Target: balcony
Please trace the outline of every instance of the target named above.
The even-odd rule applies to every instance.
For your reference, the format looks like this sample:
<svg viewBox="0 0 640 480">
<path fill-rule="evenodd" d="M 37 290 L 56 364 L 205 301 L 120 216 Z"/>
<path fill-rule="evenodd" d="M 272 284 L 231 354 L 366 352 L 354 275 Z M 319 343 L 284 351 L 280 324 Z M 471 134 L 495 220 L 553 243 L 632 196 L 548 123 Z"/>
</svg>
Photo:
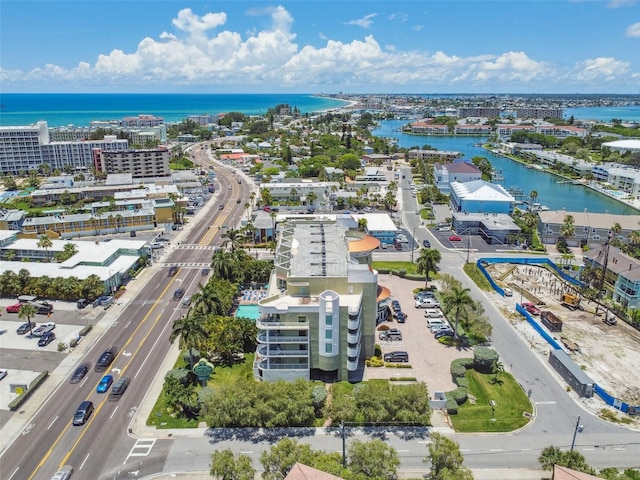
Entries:
<svg viewBox="0 0 640 480">
<path fill-rule="evenodd" d="M 355 356 L 351 356 L 351 351 L 354 349 L 348 349 L 347 370 L 350 371 L 356 371 L 358 367 L 360 351 L 361 351 L 360 345 L 358 345 Z"/>
<path fill-rule="evenodd" d="M 295 343 L 299 343 L 308 344 L 309 338 L 307 335 L 303 336 L 281 335 L 271 333 L 269 336 L 266 332 L 263 332 L 258 334 L 257 338 L 258 342 L 263 344 L 270 343 L 270 344 L 285 343 L 290 344 Z"/>
<path fill-rule="evenodd" d="M 256 321 L 256 326 L 260 329 L 267 330 L 280 329 L 291 330 L 308 329 L 309 323 L 308 321 L 300 322 L 296 321 L 284 322 L 275 319 L 275 317 L 267 315 L 266 317 L 270 317 L 274 320 L 264 320 L 260 316 Z"/>
<path fill-rule="evenodd" d="M 348 345 L 347 350 L 347 355 L 349 360 L 353 359 L 357 360 L 359 356 L 361 348 L 361 344 L 357 344 L 357 345 L 353 347 Z"/>
<path fill-rule="evenodd" d="M 347 339 L 348 343 L 351 344 L 358 344 L 360 343 L 361 335 L 361 331 L 359 330 L 354 333 L 348 332 Z"/>
<path fill-rule="evenodd" d="M 359 317 L 355 318 L 357 319 L 353 319 L 349 318 L 348 323 L 348 329 L 351 330 L 358 330 L 360 327 L 361 322 L 361 318 Z"/>
<path fill-rule="evenodd" d="M 260 356 L 273 358 L 276 357 L 308 357 L 310 352 L 306 349 L 302 350 L 296 349 L 286 349 L 271 345 L 259 345 L 256 351 Z"/>
<path fill-rule="evenodd" d="M 309 369 L 309 363 L 276 363 L 272 360 L 269 364 L 269 361 L 265 359 L 262 360 L 256 359 L 254 363 L 254 367 L 263 370 L 299 370 L 304 371 Z"/>
</svg>

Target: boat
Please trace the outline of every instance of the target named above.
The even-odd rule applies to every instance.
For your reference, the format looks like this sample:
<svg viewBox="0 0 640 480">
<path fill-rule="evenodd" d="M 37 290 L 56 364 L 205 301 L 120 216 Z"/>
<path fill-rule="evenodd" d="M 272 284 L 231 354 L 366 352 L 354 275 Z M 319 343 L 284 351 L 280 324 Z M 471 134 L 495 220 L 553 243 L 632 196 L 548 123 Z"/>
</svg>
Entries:
<svg viewBox="0 0 640 480">
<path fill-rule="evenodd" d="M 531 212 L 548 211 L 549 207 L 540 204 L 540 203 L 534 202 L 536 203 L 530 204 L 526 207 L 528 211 Z"/>
</svg>

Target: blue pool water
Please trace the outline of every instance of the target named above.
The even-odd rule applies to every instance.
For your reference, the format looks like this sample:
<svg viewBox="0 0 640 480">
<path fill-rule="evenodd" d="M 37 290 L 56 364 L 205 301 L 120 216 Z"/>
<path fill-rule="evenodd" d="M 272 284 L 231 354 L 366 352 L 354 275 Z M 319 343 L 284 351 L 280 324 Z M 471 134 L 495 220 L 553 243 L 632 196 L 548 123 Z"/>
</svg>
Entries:
<svg viewBox="0 0 640 480">
<path fill-rule="evenodd" d="M 256 320 L 259 316 L 259 311 L 257 305 L 238 305 L 235 315 L 237 317 L 242 317 L 251 319 Z"/>
</svg>

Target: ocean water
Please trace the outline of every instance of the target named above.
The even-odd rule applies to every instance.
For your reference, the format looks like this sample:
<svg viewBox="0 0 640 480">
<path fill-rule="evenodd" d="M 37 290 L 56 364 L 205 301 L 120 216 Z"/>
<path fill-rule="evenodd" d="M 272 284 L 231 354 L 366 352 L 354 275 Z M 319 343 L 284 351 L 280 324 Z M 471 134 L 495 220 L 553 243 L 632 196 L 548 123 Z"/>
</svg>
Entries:
<svg viewBox="0 0 640 480">
<path fill-rule="evenodd" d="M 630 106 L 610 107 L 573 108 L 564 109 L 563 115 L 566 120 L 572 116 L 576 119 L 609 122 L 613 119 L 619 119 L 625 121 L 629 121 L 640 122 L 640 105 L 628 105 Z"/>
<path fill-rule="evenodd" d="M 288 104 L 293 108 L 297 107 L 303 114 L 338 108 L 347 104 L 348 102 L 305 94 L 12 94 L 0 93 L 0 126 L 18 126 L 29 125 L 41 120 L 46 120 L 49 127 L 73 125 L 80 126 L 89 126 L 91 121 L 104 120 L 119 120 L 126 116 L 136 116 L 140 114 L 148 114 L 164 118 L 166 123 L 179 122 L 189 115 L 202 114 L 215 114 L 234 111 L 252 115 L 265 114 L 268 109 L 280 104 Z"/>
</svg>

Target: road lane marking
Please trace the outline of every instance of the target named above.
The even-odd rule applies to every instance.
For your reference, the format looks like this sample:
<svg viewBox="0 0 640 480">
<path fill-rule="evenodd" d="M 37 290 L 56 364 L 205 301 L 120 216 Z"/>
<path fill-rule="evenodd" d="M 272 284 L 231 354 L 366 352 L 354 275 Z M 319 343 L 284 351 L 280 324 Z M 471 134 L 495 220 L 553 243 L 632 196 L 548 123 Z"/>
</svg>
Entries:
<svg viewBox="0 0 640 480">
<path fill-rule="evenodd" d="M 8 480 L 12 480 L 12 478 L 13 478 L 20 468 L 21 467 L 17 467 L 9 478 Z"/>
<path fill-rule="evenodd" d="M 49 430 L 57 420 L 59 417 L 60 416 L 56 416 L 47 428 L 47 430 Z"/>
<path fill-rule="evenodd" d="M 85 458 L 81 465 L 80 464 L 79 470 L 83 470 L 82 469 L 87 461 L 90 455 L 90 452 Z"/>
<path fill-rule="evenodd" d="M 79 444 L 88 429 L 107 400 L 108 397 L 106 397 L 96 408 L 88 423 L 87 427 L 85 427 L 77 440 L 65 456 L 59 466 L 59 468 L 65 465 L 68 459 Z M 167 294 L 172 286 L 171 281 L 166 287 L 158 298 L 151 307 L 149 311 L 142 319 L 123 347 L 126 348 L 136 334 L 142 327 L 151 315 L 156 306 L 158 306 L 162 297 Z M 66 426 L 54 442 L 49 450 L 37 466 L 33 472 L 27 479 L 32 480 L 38 471 L 50 457 L 54 449 L 71 426 L 73 422 L 69 421 Z M 134 357 L 137 352 L 142 346 L 148 335 L 146 335 L 136 351 L 132 357 Z M 149 330 L 153 330 L 160 317 L 159 315 Z M 119 353 L 114 361 L 120 357 Z M 132 358 L 128 360 L 131 362 Z"/>
<path fill-rule="evenodd" d="M 500 452 L 504 450 L 502 449 L 489 449 L 489 451 L 494 452 Z"/>
<path fill-rule="evenodd" d="M 111 420 L 117 411 L 118 407 L 117 405 L 113 412 L 109 418 L 110 418 Z"/>
<path fill-rule="evenodd" d="M 88 381 L 88 377 L 85 377 L 83 381 L 80 383 L 79 388 L 83 387 L 86 382 Z"/>
<path fill-rule="evenodd" d="M 123 465 L 126 464 L 127 460 L 131 457 L 145 457 L 149 455 L 157 439 L 138 439 L 131 449 L 128 455 L 124 460 Z M 142 451 L 135 451 L 140 450 Z"/>
<path fill-rule="evenodd" d="M 558 402 L 554 401 L 538 401 L 534 403 L 537 405 L 554 405 Z"/>
</svg>

